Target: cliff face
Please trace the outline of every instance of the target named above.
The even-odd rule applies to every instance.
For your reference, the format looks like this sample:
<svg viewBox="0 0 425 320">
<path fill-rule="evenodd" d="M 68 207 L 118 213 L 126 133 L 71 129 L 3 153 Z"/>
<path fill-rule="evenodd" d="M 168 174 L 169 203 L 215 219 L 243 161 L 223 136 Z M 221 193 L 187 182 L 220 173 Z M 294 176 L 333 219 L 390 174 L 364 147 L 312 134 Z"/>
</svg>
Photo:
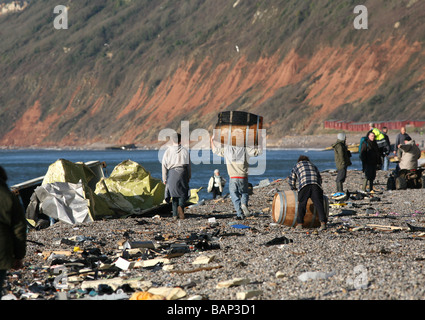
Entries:
<svg viewBox="0 0 425 320">
<path fill-rule="evenodd" d="M 278 139 L 288 134 L 312 133 L 320 129 L 324 120 L 331 118 L 359 121 L 425 118 L 425 27 L 425 1 L 362 1 L 369 11 L 369 30 L 357 30 L 353 28 L 355 2 L 336 5 L 333 1 L 300 2 L 296 1 L 237 1 L 233 3 L 224 0 L 184 1 L 85 1 L 67 3 L 70 24 L 68 30 L 57 30 L 53 28 L 55 2 L 33 0 L 24 11 L 0 17 L 1 64 L 0 69 L 3 81 L 0 85 L 0 145 L 19 147 L 132 143 L 145 144 L 157 143 L 160 129 L 168 128 L 179 130 L 181 120 L 190 120 L 190 129 L 202 128 L 210 130 L 215 126 L 218 112 L 226 110 L 243 110 L 263 115 L 269 139 Z"/>
</svg>

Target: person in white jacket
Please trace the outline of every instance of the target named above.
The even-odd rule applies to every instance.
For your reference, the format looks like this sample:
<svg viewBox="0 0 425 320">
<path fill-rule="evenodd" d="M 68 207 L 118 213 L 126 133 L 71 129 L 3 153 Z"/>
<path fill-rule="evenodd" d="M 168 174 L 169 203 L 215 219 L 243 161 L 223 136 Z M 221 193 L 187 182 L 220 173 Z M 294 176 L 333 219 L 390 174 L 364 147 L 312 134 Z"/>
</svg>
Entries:
<svg viewBox="0 0 425 320">
<path fill-rule="evenodd" d="M 404 143 L 397 146 L 398 147 L 397 151 L 397 155 L 400 160 L 399 164 L 400 170 L 408 170 L 417 169 L 418 165 L 418 160 L 421 156 L 421 152 L 419 148 L 416 144 L 414 140 L 413 141 L 410 137 L 406 137 Z"/>
<path fill-rule="evenodd" d="M 184 219 L 184 206 L 189 197 L 190 193 L 189 182 L 191 178 L 191 167 L 189 151 L 181 145 L 181 135 L 177 133 L 177 136 L 172 138 L 173 144 L 165 152 L 162 161 L 162 178 L 163 182 L 166 186 L 165 195 L 164 197 L 167 203 L 172 198 L 173 219 Z"/>
<path fill-rule="evenodd" d="M 210 193 L 212 192 L 213 194 L 213 199 L 216 199 L 217 196 L 221 196 L 223 191 L 226 181 L 223 177 L 220 176 L 220 172 L 219 169 L 215 169 L 214 174 L 210 179 L 208 185 L 207 191 Z"/>
</svg>

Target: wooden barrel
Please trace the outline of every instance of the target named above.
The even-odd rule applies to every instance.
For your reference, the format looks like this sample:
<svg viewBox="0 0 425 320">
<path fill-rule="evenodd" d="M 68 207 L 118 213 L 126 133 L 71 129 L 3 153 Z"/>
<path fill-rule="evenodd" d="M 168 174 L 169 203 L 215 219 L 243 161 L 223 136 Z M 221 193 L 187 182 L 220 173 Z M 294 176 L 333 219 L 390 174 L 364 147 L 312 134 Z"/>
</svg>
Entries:
<svg viewBox="0 0 425 320">
<path fill-rule="evenodd" d="M 276 193 L 273 200 L 272 207 L 272 218 L 274 222 L 288 226 L 294 227 L 297 223 L 298 207 L 298 195 L 296 191 L 290 190 Z M 318 213 L 310 198 L 307 203 L 306 212 L 304 219 L 303 228 L 315 228 L 320 226 L 320 222 Z M 324 210 L 327 217 L 329 214 L 329 205 L 328 198 L 324 195 Z"/>
<path fill-rule="evenodd" d="M 219 113 L 218 117 L 218 121 L 216 125 L 214 134 L 216 141 L 222 144 L 227 145 L 239 146 L 243 147 L 248 146 L 258 146 L 259 138 L 259 132 L 263 127 L 263 117 L 254 114 L 241 111 L 228 111 Z"/>
</svg>

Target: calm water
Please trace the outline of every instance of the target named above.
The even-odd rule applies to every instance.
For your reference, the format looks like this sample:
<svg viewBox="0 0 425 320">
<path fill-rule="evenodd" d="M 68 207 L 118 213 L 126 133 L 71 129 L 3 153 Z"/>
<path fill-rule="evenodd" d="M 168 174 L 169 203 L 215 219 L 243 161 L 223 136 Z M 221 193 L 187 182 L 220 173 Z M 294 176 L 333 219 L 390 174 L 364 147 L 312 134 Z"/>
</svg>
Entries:
<svg viewBox="0 0 425 320">
<path fill-rule="evenodd" d="M 137 162 L 150 172 L 153 177 L 161 179 L 161 165 L 158 158 L 162 156 L 155 150 L 134 150 L 128 151 L 114 150 L 26 150 L 0 150 L 0 165 L 5 168 L 9 177 L 9 186 L 45 175 L 50 164 L 59 159 L 65 159 L 74 162 L 85 162 L 97 160 L 106 162 L 105 176 L 108 176 L 116 165 L 127 159 Z M 333 151 L 304 150 L 292 149 L 279 150 L 271 149 L 259 158 L 251 158 L 254 162 L 252 166 L 254 174 L 250 174 L 249 181 L 255 186 L 262 180 L 267 178 L 271 180 L 287 177 L 301 154 L 307 155 L 320 170 L 335 169 L 334 156 Z M 223 176 L 228 180 L 226 168 L 223 160 L 209 151 L 199 152 L 197 158 L 203 160 L 201 164 L 192 164 L 192 179 L 190 183 L 191 188 L 205 187 L 199 194 L 201 200 L 213 197 L 205 191 L 209 180 L 213 173 L 214 169 L 218 168 Z M 353 154 L 352 160 L 353 164 L 349 169 L 360 169 L 361 165 L 357 154 Z M 192 162 L 197 161 L 192 153 Z M 224 192 L 228 192 L 227 183 Z M 265 172 L 260 175 L 253 175 L 259 173 Z"/>
</svg>

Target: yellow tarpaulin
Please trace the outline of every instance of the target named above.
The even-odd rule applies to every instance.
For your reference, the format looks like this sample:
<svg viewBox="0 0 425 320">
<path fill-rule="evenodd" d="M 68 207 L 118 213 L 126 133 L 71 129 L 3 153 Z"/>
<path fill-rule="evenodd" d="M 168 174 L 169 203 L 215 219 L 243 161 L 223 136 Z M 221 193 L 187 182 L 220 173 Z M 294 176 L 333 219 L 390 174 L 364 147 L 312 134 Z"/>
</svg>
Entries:
<svg viewBox="0 0 425 320">
<path fill-rule="evenodd" d="M 139 214 L 144 210 L 153 208 L 163 203 L 164 197 L 165 186 L 160 180 L 155 178 L 139 164 L 131 160 L 126 160 L 117 165 L 113 170 L 110 176 L 106 178 L 102 177 L 97 183 L 94 192 L 87 184 L 96 176 L 88 166 L 83 163 L 74 163 L 67 160 L 61 159 L 50 165 L 42 183 L 44 185 L 62 182 L 75 184 L 82 183 L 85 199 L 87 199 L 89 210 L 92 220 L 96 220 L 109 217 L 125 216 L 131 214 Z M 199 199 L 198 195 L 199 189 L 192 189 L 189 203 L 197 203 Z"/>
<path fill-rule="evenodd" d="M 160 179 L 153 178 L 141 165 L 131 160 L 126 160 L 116 166 L 108 178 L 103 178 L 97 183 L 95 193 L 104 199 L 110 207 L 124 211 L 131 214 L 136 214 L 142 211 L 163 204 L 164 198 L 165 186 Z M 192 189 L 188 203 L 197 203 L 199 199 L 198 195 L 199 189 Z"/>
<path fill-rule="evenodd" d="M 103 178 L 97 183 L 95 193 L 107 202 L 110 207 L 122 210 L 128 213 L 137 213 L 143 210 L 151 208 L 163 203 L 165 186 L 160 180 L 152 177 L 149 172 L 144 169 L 141 165 L 131 160 L 126 160 L 116 166 L 108 178 Z"/>
</svg>

